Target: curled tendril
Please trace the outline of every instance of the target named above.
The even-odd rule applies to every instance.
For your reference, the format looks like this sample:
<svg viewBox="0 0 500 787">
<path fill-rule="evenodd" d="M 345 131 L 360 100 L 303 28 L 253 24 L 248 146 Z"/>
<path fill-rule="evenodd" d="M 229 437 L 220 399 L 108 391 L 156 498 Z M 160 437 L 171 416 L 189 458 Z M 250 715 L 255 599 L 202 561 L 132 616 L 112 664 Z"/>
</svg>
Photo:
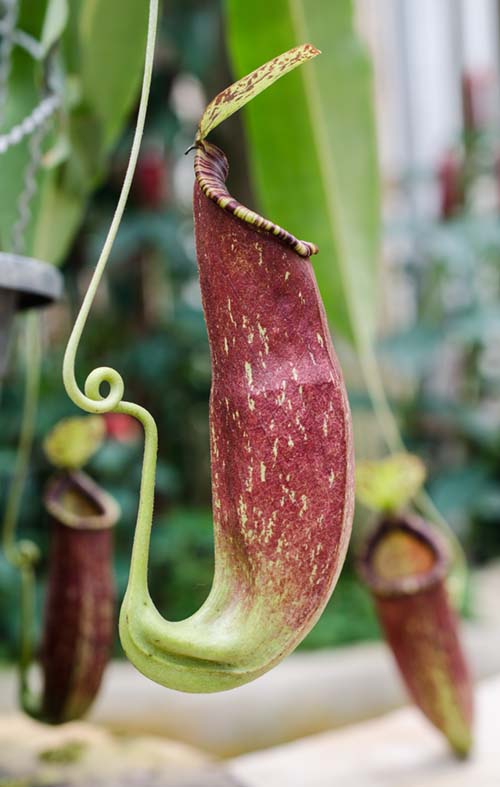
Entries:
<svg viewBox="0 0 500 787">
<path fill-rule="evenodd" d="M 102 277 L 123 216 L 138 158 L 143 134 L 151 82 L 158 12 L 158 0 L 150 0 L 145 63 L 140 102 L 135 132 L 129 160 L 117 207 L 100 256 L 67 345 L 63 365 L 63 382 L 68 395 L 75 405 L 89 413 L 101 414 L 118 410 L 123 401 L 124 383 L 120 373 L 109 367 L 100 367 L 91 371 L 86 380 L 83 393 L 77 383 L 75 372 L 76 356 L 89 313 Z M 143 408 L 137 408 L 132 414 L 143 422 Z M 99 390 L 104 383 L 108 383 L 110 390 L 104 397 Z"/>
<path fill-rule="evenodd" d="M 124 384 L 123 379 L 117 371 L 110 367 L 100 367 L 92 371 L 88 376 L 86 380 L 84 389 L 86 395 L 94 404 L 99 406 L 100 412 L 107 412 L 117 407 L 123 399 L 124 391 Z M 104 397 L 99 390 L 104 383 L 108 384 L 110 389 L 108 394 Z"/>
</svg>

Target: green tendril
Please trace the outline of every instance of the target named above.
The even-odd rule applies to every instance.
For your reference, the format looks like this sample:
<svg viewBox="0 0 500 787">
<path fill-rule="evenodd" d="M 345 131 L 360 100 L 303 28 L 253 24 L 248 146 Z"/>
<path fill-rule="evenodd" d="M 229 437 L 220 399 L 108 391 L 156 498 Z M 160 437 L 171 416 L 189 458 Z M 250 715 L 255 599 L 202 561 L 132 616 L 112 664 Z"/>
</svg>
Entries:
<svg viewBox="0 0 500 787">
<path fill-rule="evenodd" d="M 81 391 L 76 380 L 75 369 L 77 352 L 88 317 L 111 252 L 125 209 L 138 159 L 143 135 L 152 76 L 158 11 L 158 0 L 150 0 L 145 63 L 140 102 L 133 141 L 125 176 L 115 213 L 98 261 L 67 344 L 63 364 L 63 381 L 67 394 L 76 405 L 86 412 L 100 414 L 110 412 L 119 412 L 118 408 L 122 402 L 124 391 L 123 379 L 117 371 L 109 367 L 100 367 L 92 371 L 88 376 L 84 386 L 85 394 Z M 100 394 L 100 386 L 106 382 L 110 386 L 109 393 L 105 397 Z M 142 421 L 142 416 L 139 411 L 135 417 Z"/>
<path fill-rule="evenodd" d="M 88 413 L 101 414 L 111 412 L 127 414 L 137 419 L 144 426 L 145 444 L 139 503 L 138 522 L 131 563 L 131 580 L 146 581 L 150 529 L 152 523 L 157 451 L 157 430 L 155 422 L 150 413 L 139 405 L 124 401 L 124 383 L 122 377 L 115 369 L 108 367 L 97 367 L 87 376 L 83 393 L 78 385 L 75 373 L 76 357 L 83 332 L 121 222 L 129 194 L 140 150 L 144 129 L 152 75 L 158 14 L 158 0 L 150 0 L 145 62 L 140 101 L 135 131 L 127 169 L 115 213 L 98 261 L 68 342 L 63 363 L 63 381 L 67 394 L 74 404 Z M 101 387 L 105 382 L 110 386 L 106 396 L 101 395 Z"/>
</svg>

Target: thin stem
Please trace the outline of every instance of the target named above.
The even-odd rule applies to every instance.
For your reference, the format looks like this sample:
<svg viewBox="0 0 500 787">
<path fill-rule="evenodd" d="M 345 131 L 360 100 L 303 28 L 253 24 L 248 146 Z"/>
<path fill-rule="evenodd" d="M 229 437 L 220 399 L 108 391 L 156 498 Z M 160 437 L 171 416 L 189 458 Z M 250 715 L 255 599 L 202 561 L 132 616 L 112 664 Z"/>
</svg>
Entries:
<svg viewBox="0 0 500 787">
<path fill-rule="evenodd" d="M 40 327 L 38 315 L 32 313 L 26 316 L 25 325 L 25 352 L 26 378 L 24 400 L 20 436 L 12 480 L 7 497 L 2 533 L 3 548 L 7 560 L 13 565 L 18 567 L 23 561 L 19 548 L 16 542 L 16 526 L 18 518 L 27 474 L 34 436 L 39 390 L 41 367 L 41 349 L 39 337 Z"/>
<path fill-rule="evenodd" d="M 391 453 L 406 452 L 396 419 L 389 405 L 381 375 L 379 365 L 377 361 L 372 343 L 364 340 L 357 336 L 356 343 L 359 354 L 359 361 L 365 383 L 384 442 Z"/>
<path fill-rule="evenodd" d="M 21 707 L 36 716 L 40 709 L 39 703 L 29 688 L 29 670 L 33 660 L 33 656 L 35 605 L 35 576 L 34 567 L 30 562 L 21 567 L 20 571 L 21 583 L 21 630 L 19 664 L 19 673 L 20 677 L 19 688 Z"/>
<path fill-rule="evenodd" d="M 144 449 L 137 521 L 134 537 L 130 566 L 129 586 L 134 592 L 144 596 L 148 596 L 148 561 L 151 527 L 153 517 L 155 481 L 158 440 L 157 427 L 154 419 L 147 410 L 134 404 L 122 402 L 117 411 L 134 417 L 140 420 L 144 429 Z"/>
</svg>

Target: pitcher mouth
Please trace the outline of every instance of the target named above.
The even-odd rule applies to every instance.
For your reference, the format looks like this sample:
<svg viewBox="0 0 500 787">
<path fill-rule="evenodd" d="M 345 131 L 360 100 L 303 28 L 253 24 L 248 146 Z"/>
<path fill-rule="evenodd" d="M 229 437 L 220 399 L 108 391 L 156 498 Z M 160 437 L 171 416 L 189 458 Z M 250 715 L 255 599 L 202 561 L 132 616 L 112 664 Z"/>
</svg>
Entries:
<svg viewBox="0 0 500 787">
<path fill-rule="evenodd" d="M 396 597 L 413 595 L 425 591 L 446 578 L 450 563 L 450 557 L 445 543 L 429 524 L 418 517 L 411 515 L 400 515 L 382 519 L 366 543 L 358 564 L 359 571 L 364 581 L 376 596 L 385 597 Z"/>
<path fill-rule="evenodd" d="M 286 230 L 243 205 L 230 194 L 226 186 L 226 181 L 229 170 L 228 160 L 223 151 L 215 145 L 204 140 L 198 140 L 195 145 L 195 156 L 194 167 L 196 179 L 201 189 L 205 195 L 222 209 L 230 213 L 256 230 L 269 234 L 289 246 L 300 256 L 306 258 L 318 253 L 319 249 L 314 243 L 300 240 Z"/>
<path fill-rule="evenodd" d="M 116 523 L 120 515 L 120 510 L 116 501 L 91 479 L 88 475 L 81 471 L 67 471 L 57 475 L 50 481 L 44 496 L 44 502 L 46 509 L 57 521 L 66 526 L 84 530 L 101 530 L 113 527 Z"/>
</svg>

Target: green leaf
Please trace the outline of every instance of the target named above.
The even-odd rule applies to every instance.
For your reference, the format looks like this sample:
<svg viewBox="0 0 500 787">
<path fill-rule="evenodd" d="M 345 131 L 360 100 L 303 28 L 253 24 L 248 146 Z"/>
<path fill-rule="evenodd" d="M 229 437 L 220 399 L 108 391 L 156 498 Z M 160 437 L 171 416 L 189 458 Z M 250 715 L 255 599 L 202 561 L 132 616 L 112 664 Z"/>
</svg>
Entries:
<svg viewBox="0 0 500 787">
<path fill-rule="evenodd" d="M 71 0 L 70 12 L 68 20 L 61 43 L 61 51 L 67 73 L 70 79 L 79 74 L 80 68 L 80 21 L 82 10 L 86 3 L 86 0 Z"/>
<path fill-rule="evenodd" d="M 304 44 L 279 55 L 231 85 L 216 96 L 208 105 L 201 119 L 197 136 L 197 140 L 202 140 L 215 128 L 283 76 L 307 61 L 317 56 L 320 52 L 309 44 Z"/>
<path fill-rule="evenodd" d="M 69 12 L 68 4 L 67 0 L 49 0 L 42 30 L 41 43 L 43 51 L 45 54 L 61 36 L 66 26 L 68 20 Z"/>
<path fill-rule="evenodd" d="M 135 99 L 143 67 L 148 15 L 148 3 L 135 0 L 87 0 L 82 9 L 80 23 L 81 68 L 83 99 L 95 113 L 103 125 L 106 148 L 113 143 L 126 115 L 130 110 Z"/>
<path fill-rule="evenodd" d="M 85 199 L 62 186 L 56 172 L 49 171 L 41 184 L 39 208 L 35 216 L 33 239 L 31 253 L 37 258 L 57 265 L 61 264 L 70 247 L 81 220 L 85 207 Z"/>
<path fill-rule="evenodd" d="M 39 40 L 41 33 L 46 15 L 49 0 L 21 0 L 19 10 L 18 23 L 17 28 Z"/>
<path fill-rule="evenodd" d="M 362 347 L 372 343 L 375 330 L 377 261 L 379 250 L 379 182 L 372 94 L 372 77 L 368 58 L 354 30 L 352 3 L 348 0 L 255 0 L 251 3 L 226 0 L 229 48 L 236 77 L 247 73 L 279 52 L 309 40 L 323 52 L 312 64 L 293 73 L 250 104 L 245 112 L 253 171 L 262 211 L 271 219 L 299 237 L 318 244 L 321 252 L 313 262 L 329 319 L 333 328 Z"/>
</svg>

